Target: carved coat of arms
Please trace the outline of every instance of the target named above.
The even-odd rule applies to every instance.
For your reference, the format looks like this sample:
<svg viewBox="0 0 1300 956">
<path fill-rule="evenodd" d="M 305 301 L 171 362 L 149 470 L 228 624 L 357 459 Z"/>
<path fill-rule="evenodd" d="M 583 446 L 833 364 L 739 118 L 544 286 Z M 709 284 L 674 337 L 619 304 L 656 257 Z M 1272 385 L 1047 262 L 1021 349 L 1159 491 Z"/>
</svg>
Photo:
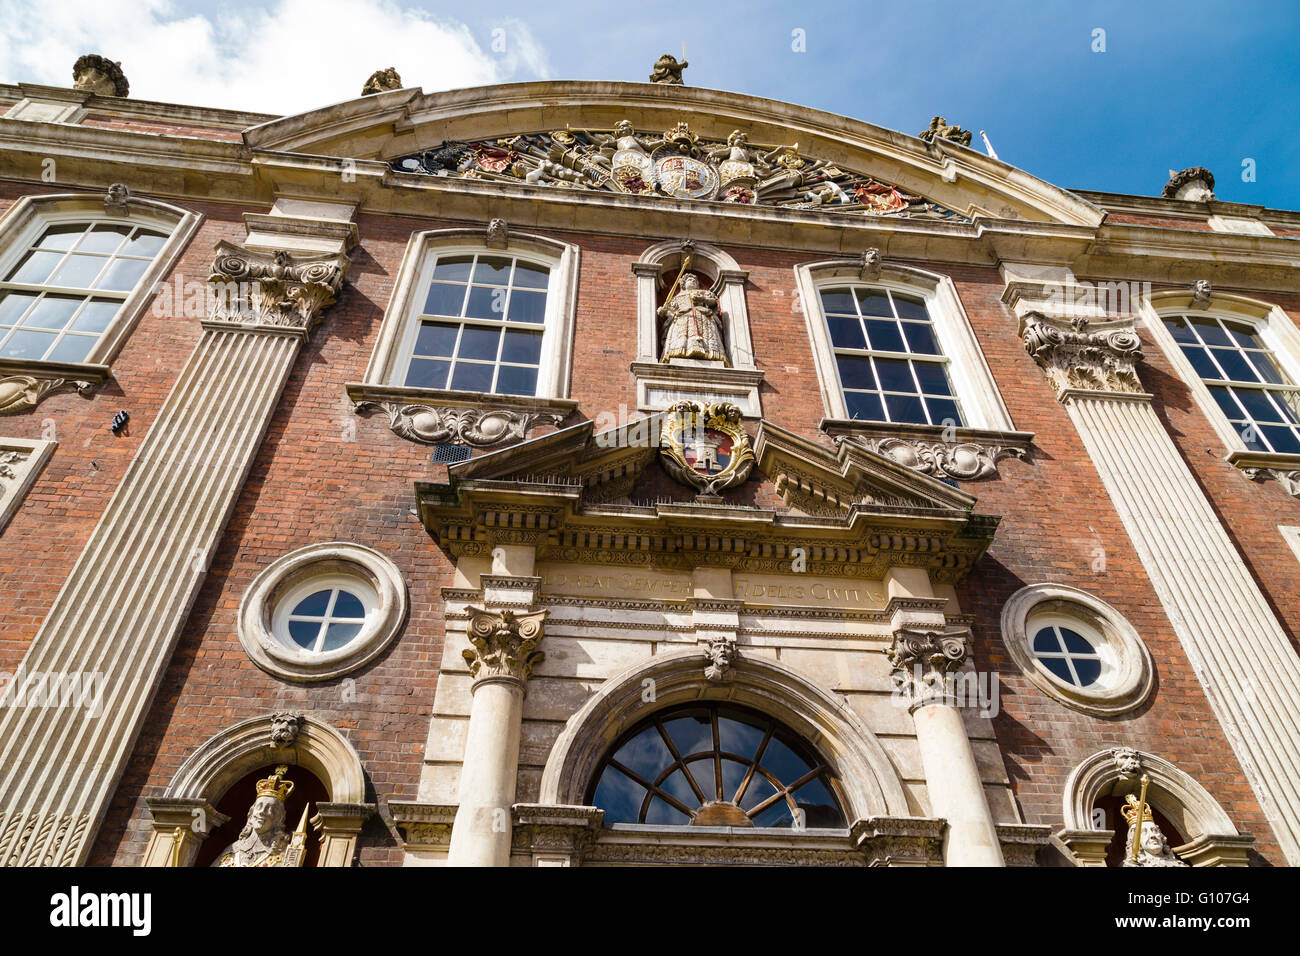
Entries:
<svg viewBox="0 0 1300 956">
<path fill-rule="evenodd" d="M 755 459 L 739 408 L 731 403 L 704 403 L 684 401 L 674 405 L 663 414 L 660 437 L 660 454 L 665 470 L 679 482 L 698 489 L 701 496 L 711 496 L 743 482 L 751 472 Z"/>
</svg>

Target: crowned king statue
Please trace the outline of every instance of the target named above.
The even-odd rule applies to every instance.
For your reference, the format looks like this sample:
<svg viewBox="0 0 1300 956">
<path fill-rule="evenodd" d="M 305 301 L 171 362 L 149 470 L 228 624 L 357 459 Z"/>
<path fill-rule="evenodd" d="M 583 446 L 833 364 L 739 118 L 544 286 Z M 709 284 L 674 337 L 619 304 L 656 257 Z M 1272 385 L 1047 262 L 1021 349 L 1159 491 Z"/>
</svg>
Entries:
<svg viewBox="0 0 1300 956">
<path fill-rule="evenodd" d="M 255 799 L 248 813 L 246 824 L 235 841 L 221 852 L 213 865 L 220 867 L 296 867 L 302 865 L 305 848 L 307 813 L 306 806 L 298 828 L 292 835 L 284 830 L 285 803 L 295 784 L 283 778 L 288 772 L 288 765 L 279 765 L 272 775 L 257 782 Z"/>
</svg>

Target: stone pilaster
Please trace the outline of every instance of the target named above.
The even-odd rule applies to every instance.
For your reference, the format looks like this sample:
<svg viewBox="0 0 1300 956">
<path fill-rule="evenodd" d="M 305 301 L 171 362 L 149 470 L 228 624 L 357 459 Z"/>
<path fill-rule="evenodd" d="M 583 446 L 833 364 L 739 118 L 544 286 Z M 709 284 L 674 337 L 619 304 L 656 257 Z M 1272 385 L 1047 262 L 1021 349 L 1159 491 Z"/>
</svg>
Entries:
<svg viewBox="0 0 1300 956">
<path fill-rule="evenodd" d="M 542 639 L 545 611 L 521 611 L 470 606 L 467 610 L 469 648 L 462 653 L 473 679 L 470 712 L 459 790 L 459 802 L 449 844 L 448 864 L 455 866 L 509 866 L 513 827 L 512 808 L 515 796 L 524 694 L 533 668 L 545 658 L 538 646 Z M 518 599 L 510 603 L 530 603 L 541 580 L 530 576 L 484 575 L 483 586 L 487 597 Z"/>
<path fill-rule="evenodd" d="M 943 857 L 945 866 L 1004 866 L 999 837 L 986 798 L 973 751 L 953 690 L 953 676 L 968 658 L 969 634 L 963 631 L 904 628 L 896 629 L 889 656 L 894 684 L 910 704 L 933 816 L 948 821 L 943 844 Z"/>
<path fill-rule="evenodd" d="M 1031 311 L 1020 320 L 1026 349 L 1044 370 L 1079 433 L 1194 670 L 1289 863 L 1300 862 L 1300 660 L 1252 574 L 1151 405 L 1151 396 L 1143 391 L 1134 369 L 1141 355 L 1131 323 L 1119 321 L 1092 326 L 1077 321 L 1072 325 Z"/>
<path fill-rule="evenodd" d="M 211 272 L 218 303 L 198 342 L 24 658 L 23 672 L 79 680 L 84 699 L 72 706 L 8 706 L 0 717 L 0 865 L 83 865 L 185 619 L 299 351 L 316 321 L 340 290 L 349 260 L 342 254 L 298 258 L 286 252 L 261 252 L 221 243 Z"/>
</svg>

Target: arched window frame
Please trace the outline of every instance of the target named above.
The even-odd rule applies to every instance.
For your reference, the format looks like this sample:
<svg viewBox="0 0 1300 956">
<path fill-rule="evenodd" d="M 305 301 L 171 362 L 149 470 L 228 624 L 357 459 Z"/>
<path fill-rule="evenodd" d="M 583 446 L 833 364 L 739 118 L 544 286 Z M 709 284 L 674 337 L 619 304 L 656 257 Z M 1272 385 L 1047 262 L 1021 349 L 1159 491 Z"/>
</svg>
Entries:
<svg viewBox="0 0 1300 956">
<path fill-rule="evenodd" d="M 888 429 L 932 429 L 940 432 L 940 427 L 875 421 L 869 423 L 850 419 L 836 363 L 834 349 L 820 299 L 821 289 L 833 284 L 880 288 L 923 299 L 947 364 L 949 378 L 965 420 L 960 431 L 1013 432 L 1014 426 L 951 278 L 941 274 L 890 264 L 883 265 L 878 275 L 864 277 L 860 260 L 840 259 L 795 266 L 795 277 L 828 419 Z"/>
<path fill-rule="evenodd" d="M 538 235 L 510 233 L 507 248 L 488 244 L 485 230 L 464 228 L 421 231 L 411 236 L 395 281 L 394 290 L 380 326 L 379 335 L 364 377 L 364 386 L 442 398 L 485 394 L 444 389 L 408 388 L 401 381 L 417 330 L 423 298 L 437 258 L 449 255 L 477 253 L 520 258 L 549 268 L 550 274 L 538 383 L 534 397 L 491 393 L 505 403 L 569 398 L 575 318 L 579 256 L 578 246 Z"/>
<path fill-rule="evenodd" d="M 19 372 L 38 375 L 58 372 L 97 382 L 107 376 L 108 368 L 153 298 L 159 283 L 168 275 L 203 218 L 200 214 L 170 204 L 132 196 L 123 210 L 106 211 L 103 194 L 77 193 L 21 197 L 0 219 L 0 275 L 5 275 L 45 229 L 52 225 L 75 222 L 116 223 L 154 228 L 167 233 L 168 237 L 132 290 L 125 296 L 117 313 L 82 362 L 68 363 L 34 359 L 0 358 L 0 373 Z"/>
<path fill-rule="evenodd" d="M 1165 318 L 1180 315 L 1215 317 L 1248 326 L 1268 349 L 1277 365 L 1292 382 L 1300 386 L 1300 329 L 1280 307 L 1238 295 L 1214 293 L 1209 307 L 1195 307 L 1187 291 L 1178 290 L 1152 294 L 1142 305 L 1142 315 L 1147 331 L 1186 384 L 1194 399 L 1228 451 L 1228 460 L 1242 459 L 1242 467 L 1273 461 L 1288 463 L 1300 462 L 1300 455 L 1251 450 L 1217 404 L 1204 381 L 1180 348 L 1165 324 Z"/>
</svg>

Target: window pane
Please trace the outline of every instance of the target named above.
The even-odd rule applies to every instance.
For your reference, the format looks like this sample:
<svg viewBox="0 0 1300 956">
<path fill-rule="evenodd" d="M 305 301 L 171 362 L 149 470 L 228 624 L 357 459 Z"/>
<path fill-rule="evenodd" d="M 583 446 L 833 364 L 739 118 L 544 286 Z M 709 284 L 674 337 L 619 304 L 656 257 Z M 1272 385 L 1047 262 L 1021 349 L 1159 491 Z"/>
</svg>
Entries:
<svg viewBox="0 0 1300 956">
<path fill-rule="evenodd" d="M 1060 627 L 1059 630 L 1065 646 L 1067 650 L 1073 653 L 1092 654 L 1096 652 L 1092 644 L 1081 635 L 1067 627 Z"/>
<path fill-rule="evenodd" d="M 333 618 L 365 618 L 365 608 L 357 596 L 348 591 L 339 590 L 332 614 Z"/>
<path fill-rule="evenodd" d="M 664 722 L 665 727 L 681 755 L 686 756 L 697 752 L 710 750 L 712 746 L 712 725 L 705 714 L 703 720 L 693 716 L 683 716 Z"/>
<path fill-rule="evenodd" d="M 509 362 L 535 365 L 539 363 L 542 339 L 542 334 L 523 331 L 506 330 L 501 357 L 502 362 Z"/>
<path fill-rule="evenodd" d="M 837 362 L 843 387 L 847 389 L 876 389 L 876 381 L 871 368 L 871 360 L 866 358 L 857 358 L 845 356 L 837 356 Z"/>
<path fill-rule="evenodd" d="M 907 361 L 888 359 L 875 359 L 875 366 L 881 388 L 886 391 L 903 391 L 915 393 L 916 387 Z"/>
<path fill-rule="evenodd" d="M 740 786 L 743 782 L 748 769 L 748 765 L 725 759 L 722 763 L 723 783 L 723 798 L 730 801 L 735 800 Z"/>
<path fill-rule="evenodd" d="M 698 800 L 682 770 L 678 768 L 659 785 L 662 790 L 688 806 L 694 806 L 698 804 Z M 712 793 L 711 786 L 707 786 L 697 778 L 707 801 Z M 711 765 L 711 759 L 707 761 Z"/>
<path fill-rule="evenodd" d="M 1242 412 L 1234 400 L 1230 391 L 1223 386 L 1209 388 L 1210 393 L 1224 414 L 1231 420 L 1239 420 L 1242 416 Z"/>
<path fill-rule="evenodd" d="M 458 354 L 458 358 L 482 359 L 492 361 L 496 361 L 502 330 L 494 328 L 484 328 L 467 326 L 462 330 Z"/>
<path fill-rule="evenodd" d="M 689 823 L 689 817 L 672 807 L 661 799 L 656 797 L 652 800 L 645 819 L 646 824 L 675 826 Z"/>
<path fill-rule="evenodd" d="M 329 624 L 321 651 L 328 651 L 343 647 L 359 633 L 363 625 L 359 623 L 336 623 Z"/>
<path fill-rule="evenodd" d="M 112 321 L 122 304 L 118 301 L 90 299 L 71 325 L 71 329 L 77 331 L 98 333 L 104 331 Z"/>
<path fill-rule="evenodd" d="M 1165 323 L 1176 342 L 1181 344 L 1186 343 L 1195 343 L 1195 337 L 1186 320 L 1181 316 L 1165 318 Z"/>
<path fill-rule="evenodd" d="M 951 390 L 945 367 L 941 364 L 922 362 L 914 362 L 913 366 L 922 392 L 929 394 L 942 395 L 951 395 Z"/>
<path fill-rule="evenodd" d="M 704 802 L 717 800 L 717 780 L 715 771 L 714 758 L 710 756 L 688 763 L 691 774 L 704 796 Z M 690 806 L 691 802 L 688 798 L 678 797 Z"/>
<path fill-rule="evenodd" d="M 464 286 L 433 282 L 430 286 L 422 314 L 457 317 L 461 316 L 466 290 Z"/>
<path fill-rule="evenodd" d="M 895 307 L 900 318 L 907 319 L 928 319 L 928 313 L 922 300 L 894 293 L 893 298 Z"/>
<path fill-rule="evenodd" d="M 38 293 L 18 292 L 0 292 L 0 326 L 9 326 L 16 325 L 22 316 L 32 305 L 38 297 Z"/>
<path fill-rule="evenodd" d="M 315 592 L 300 601 L 290 613 L 296 616 L 323 616 L 327 610 L 332 589 L 324 589 Z"/>
<path fill-rule="evenodd" d="M 516 288 L 524 287 L 526 288 L 547 289 L 549 281 L 549 271 L 544 267 L 538 266 L 523 262 L 516 262 L 512 285 Z"/>
<path fill-rule="evenodd" d="M 425 322 L 421 324 L 413 351 L 415 355 L 449 357 L 453 356 L 459 326 L 440 323 Z"/>
<path fill-rule="evenodd" d="M 927 420 L 921 399 L 915 395 L 888 394 L 884 396 L 890 422 L 903 422 L 925 424 Z"/>
<path fill-rule="evenodd" d="M 27 254 L 7 278 L 14 282 L 37 284 L 43 283 L 49 277 L 50 273 L 59 262 L 63 254 L 55 252 L 34 251 Z"/>
<path fill-rule="evenodd" d="M 290 637 L 297 644 L 306 649 L 314 649 L 315 643 L 319 635 L 321 626 L 320 622 L 296 621 L 290 621 L 288 627 Z"/>
<path fill-rule="evenodd" d="M 538 371 L 535 367 L 502 365 L 499 372 L 496 389 L 496 393 L 531 396 L 536 394 Z"/>
<path fill-rule="evenodd" d="M 465 313 L 466 317 L 499 320 L 503 320 L 506 306 L 507 289 L 475 286 L 470 289 L 469 298 Z"/>
<path fill-rule="evenodd" d="M 1096 682 L 1100 675 L 1101 669 L 1101 661 L 1094 659 L 1076 659 L 1073 661 L 1079 680 L 1079 686 L 1087 686 Z"/>
<path fill-rule="evenodd" d="M 45 295 L 28 314 L 21 324 L 26 328 L 38 328 L 54 330 L 63 329 L 77 308 L 84 300 L 78 296 Z"/>
<path fill-rule="evenodd" d="M 114 224 L 95 226 L 78 245 L 78 252 L 92 252 L 110 254 L 116 251 L 131 230 L 129 226 Z"/>
<path fill-rule="evenodd" d="M 646 772 L 657 775 L 658 769 L 663 769 L 675 761 L 657 728 L 653 726 L 638 734 L 624 744 L 614 755 L 615 760 L 639 773 Z"/>
<path fill-rule="evenodd" d="M 98 283 L 96 287 L 116 291 L 129 291 L 134 288 L 137 283 L 144 274 L 150 264 L 150 260 L 136 259 L 116 259 L 103 277 Z"/>
<path fill-rule="evenodd" d="M 1262 347 L 1260 343 L 1251 332 L 1249 328 L 1236 323 L 1226 322 L 1224 324 L 1232 340 L 1240 347 L 1250 349 L 1258 349 Z"/>
<path fill-rule="evenodd" d="M 1060 653 L 1061 647 L 1054 628 L 1044 627 L 1039 630 L 1035 636 L 1033 643 L 1033 650 L 1037 653 Z"/>
<path fill-rule="evenodd" d="M 1284 384 L 1285 380 L 1268 353 L 1264 352 L 1249 352 L 1247 356 L 1256 370 L 1260 380 L 1272 384 Z"/>
<path fill-rule="evenodd" d="M 865 324 L 870 345 L 873 350 L 882 351 L 901 352 L 905 351 L 902 336 L 895 321 L 866 320 Z"/>
<path fill-rule="evenodd" d="M 153 258 L 162 248 L 166 240 L 165 234 L 145 230 L 141 230 L 120 250 L 120 254 Z"/>
<path fill-rule="evenodd" d="M 718 717 L 720 749 L 752 760 L 764 736 L 764 732 L 761 728 L 726 717 Z"/>
<path fill-rule="evenodd" d="M 469 279 L 473 256 L 455 256 L 438 259 L 432 278 L 438 280 L 467 283 Z"/>
<path fill-rule="evenodd" d="M 1300 442 L 1291 428 L 1275 426 L 1262 426 L 1260 430 L 1271 446 L 1273 451 L 1280 453 L 1300 453 Z"/>
<path fill-rule="evenodd" d="M 1260 380 L 1254 369 L 1246 360 L 1240 351 L 1220 348 L 1215 348 L 1210 351 L 1230 380 L 1252 382 Z"/>
<path fill-rule="evenodd" d="M 1216 320 L 1212 319 L 1192 319 L 1191 323 L 1207 345 L 1231 345 L 1232 341 Z"/>
<path fill-rule="evenodd" d="M 902 326 L 911 351 L 917 353 L 939 355 L 940 350 L 932 328 L 928 323 L 904 322 Z"/>
<path fill-rule="evenodd" d="M 795 753 L 785 742 L 774 736 L 769 742 L 760 761 L 761 765 L 768 770 L 783 784 L 789 784 L 803 775 L 811 769 L 806 761 Z"/>
<path fill-rule="evenodd" d="M 73 223 L 48 227 L 35 245 L 41 249 L 59 250 L 68 250 L 85 231 L 86 223 Z"/>
<path fill-rule="evenodd" d="M 1062 658 L 1039 658 L 1042 664 L 1054 675 L 1064 681 L 1071 684 L 1075 683 L 1068 666 L 1067 662 Z"/>
<path fill-rule="evenodd" d="M 856 295 L 861 313 L 865 316 L 893 316 L 893 312 L 890 307 L 887 295 L 882 291 L 856 289 Z"/>
<path fill-rule="evenodd" d="M 46 352 L 54 343 L 56 334 L 32 330 L 18 329 L 13 332 L 0 348 L 0 356 L 11 358 L 26 358 L 39 359 L 43 358 Z"/>
<path fill-rule="evenodd" d="M 1198 346 L 1182 346 L 1184 353 L 1191 363 L 1199 377 L 1214 380 L 1222 380 L 1222 375 L 1209 358 L 1206 350 Z"/>
<path fill-rule="evenodd" d="M 948 399 L 926 398 L 925 403 L 930 413 L 932 424 L 947 427 L 961 427 L 964 423 L 956 403 Z"/>
<path fill-rule="evenodd" d="M 411 360 L 404 386 L 443 389 L 447 387 L 447 377 L 451 362 L 415 358 Z"/>
<path fill-rule="evenodd" d="M 1236 396 L 1251 417 L 1260 422 L 1279 422 L 1285 420 L 1280 414 L 1266 394 L 1260 390 L 1244 389 L 1233 389 Z"/>
<path fill-rule="evenodd" d="M 803 826 L 807 828 L 838 826 L 841 817 L 837 804 L 820 778 L 814 778 L 794 793 L 795 802 L 804 813 Z"/>
<path fill-rule="evenodd" d="M 867 421 L 885 421 L 881 397 L 875 392 L 845 392 L 845 400 L 849 416 L 853 419 Z"/>
<path fill-rule="evenodd" d="M 865 349 L 867 347 L 859 319 L 855 317 L 832 316 L 827 316 L 827 321 L 833 346 L 837 348 Z"/>
<path fill-rule="evenodd" d="M 510 276 L 512 260 L 508 258 L 481 256 L 475 268 L 473 279 L 474 283 L 506 285 Z"/>
<path fill-rule="evenodd" d="M 509 320 L 515 322 L 524 322 L 542 324 L 545 319 L 546 293 L 542 292 L 522 291 L 516 289 L 511 293 L 509 311 Z"/>
<path fill-rule="evenodd" d="M 756 806 L 776 793 L 776 789 L 766 777 L 756 771 L 739 802 L 742 809 L 751 810 Z"/>
<path fill-rule="evenodd" d="M 854 307 L 852 293 L 847 289 L 831 289 L 820 292 L 824 313 L 837 313 L 849 315 L 857 315 Z"/>
<path fill-rule="evenodd" d="M 624 822 L 635 821 L 639 818 L 640 808 L 646 793 L 644 788 L 611 766 L 605 770 L 593 795 L 594 804 L 604 810 L 609 820 Z"/>
<path fill-rule="evenodd" d="M 789 826 L 792 821 L 792 815 L 788 805 L 783 798 L 768 807 L 761 813 L 752 818 L 755 826 L 760 827 L 778 827 Z"/>
<path fill-rule="evenodd" d="M 45 358 L 49 361 L 70 362 L 80 362 L 85 360 L 96 340 L 94 336 L 72 335 L 65 335 Z"/>
<path fill-rule="evenodd" d="M 451 388 L 457 390 L 486 392 L 491 391 L 494 368 L 491 364 L 479 364 L 463 362 L 457 362 L 453 375 Z"/>
<path fill-rule="evenodd" d="M 49 279 L 49 284 L 74 288 L 89 288 L 108 262 L 106 258 L 94 256 L 85 256 L 75 253 L 68 256 Z"/>
</svg>

